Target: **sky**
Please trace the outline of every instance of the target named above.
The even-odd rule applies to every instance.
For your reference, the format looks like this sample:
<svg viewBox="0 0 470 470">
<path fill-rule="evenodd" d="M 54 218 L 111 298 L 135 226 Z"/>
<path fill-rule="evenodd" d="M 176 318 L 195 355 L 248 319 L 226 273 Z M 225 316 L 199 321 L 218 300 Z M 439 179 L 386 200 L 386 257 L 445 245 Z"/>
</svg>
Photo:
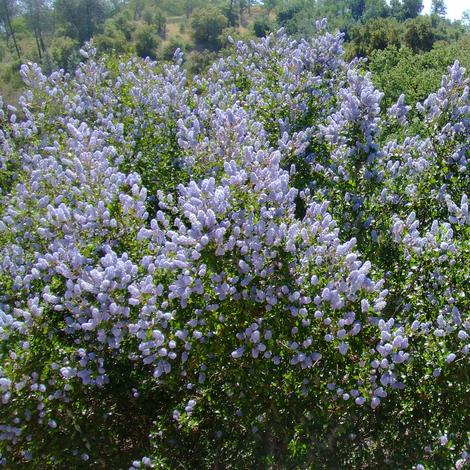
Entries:
<svg viewBox="0 0 470 470">
<path fill-rule="evenodd" d="M 447 8 L 447 18 L 455 20 L 461 18 L 462 14 L 465 10 L 470 10 L 470 0 L 445 0 Z M 431 0 L 423 0 L 424 8 L 423 12 L 427 14 L 430 10 L 431 4 Z"/>
</svg>

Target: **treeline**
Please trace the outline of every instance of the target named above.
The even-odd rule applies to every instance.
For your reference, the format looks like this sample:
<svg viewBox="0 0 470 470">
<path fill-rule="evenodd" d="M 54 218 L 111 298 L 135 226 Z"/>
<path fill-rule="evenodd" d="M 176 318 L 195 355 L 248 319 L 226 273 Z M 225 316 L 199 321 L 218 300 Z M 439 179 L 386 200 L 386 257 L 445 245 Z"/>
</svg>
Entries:
<svg viewBox="0 0 470 470">
<path fill-rule="evenodd" d="M 144 57 L 170 59 L 177 48 L 190 52 L 194 71 L 198 71 L 213 59 L 216 52 L 225 46 L 227 36 L 250 35 L 254 4 L 253 0 L 128 0 L 0 0 L 0 95 L 20 84 L 18 70 L 21 63 L 30 60 L 40 63 L 47 73 L 59 67 L 71 71 L 80 61 L 79 48 L 92 37 L 99 53 L 134 54 Z M 256 5 L 257 15 L 262 10 L 262 6 Z"/>
<path fill-rule="evenodd" d="M 376 68 L 373 62 L 396 66 L 410 55 L 428 53 L 450 47 L 464 63 L 470 55 L 466 38 L 470 29 L 470 11 L 463 15 L 461 22 L 446 20 L 446 5 L 444 0 L 433 0 L 431 15 L 422 15 L 423 0 L 267 0 L 260 2 L 253 0 L 6 0 L 0 0 L 0 94 L 9 96 L 15 88 L 21 87 L 18 70 L 21 63 L 30 60 L 40 63 L 46 72 L 59 68 L 73 70 L 80 60 L 79 48 L 92 37 L 99 53 L 116 54 L 136 54 L 142 57 L 170 59 L 177 47 L 186 52 L 186 66 L 193 72 L 199 72 L 213 60 L 217 53 L 227 45 L 227 37 L 242 38 L 261 37 L 282 27 L 292 36 L 308 38 L 314 34 L 314 24 L 317 19 L 327 17 L 331 29 L 338 29 L 344 33 L 347 57 L 369 57 L 370 66 Z M 433 53 L 433 57 L 447 57 L 448 52 Z M 435 64 L 437 77 L 443 72 L 442 67 Z M 376 51 L 389 51 L 383 57 Z"/>
<path fill-rule="evenodd" d="M 217 14 L 212 17 L 212 24 L 202 24 L 200 19 L 195 22 L 195 40 L 214 42 L 217 38 L 215 33 L 228 25 L 235 26 L 237 23 L 233 0 L 225 10 L 226 17 L 220 18 L 224 5 L 216 1 L 203 2 L 199 0 L 133 0 L 127 1 L 111 0 L 12 0 L 0 0 L 0 30 L 3 42 L 0 51 L 0 57 L 10 59 L 14 57 L 19 61 L 30 59 L 39 61 L 52 60 L 60 67 L 67 68 L 72 62 L 71 52 L 76 50 L 85 42 L 93 38 L 101 51 L 136 52 L 143 56 L 155 57 L 159 46 L 167 37 L 167 23 L 178 24 L 179 28 L 178 35 L 173 30 L 170 36 L 184 36 L 186 22 L 190 28 L 188 20 L 204 5 L 207 16 L 212 13 L 211 8 L 217 5 L 218 9 Z M 248 1 L 242 0 L 238 6 L 240 16 L 244 14 L 245 3 L 249 9 Z M 205 44 L 213 48 L 214 44 Z"/>
</svg>

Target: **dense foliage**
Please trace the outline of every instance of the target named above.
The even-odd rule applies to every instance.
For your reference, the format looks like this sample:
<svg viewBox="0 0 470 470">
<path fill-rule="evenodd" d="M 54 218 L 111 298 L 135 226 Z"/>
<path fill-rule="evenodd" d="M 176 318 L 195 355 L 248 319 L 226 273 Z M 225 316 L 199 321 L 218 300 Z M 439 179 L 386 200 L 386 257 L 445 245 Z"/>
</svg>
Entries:
<svg viewBox="0 0 470 470">
<path fill-rule="evenodd" d="M 309 41 L 293 41 L 280 32 L 256 43 L 234 43 L 231 55 L 214 63 L 205 75 L 188 80 L 179 52 L 170 66 L 136 59 L 123 63 L 95 58 L 93 49 L 82 50 L 84 61 L 72 76 L 61 71 L 45 76 L 35 64 L 21 67 L 28 89 L 15 107 L 5 105 L 0 112 L 1 177 L 0 232 L 0 455 L 7 468 L 370 468 L 462 469 L 468 461 L 470 385 L 469 375 L 470 217 L 468 210 L 470 108 L 468 80 L 458 62 L 450 67 L 438 90 L 416 105 L 414 123 L 408 123 L 409 107 L 402 96 L 389 108 L 381 109 L 382 96 L 357 60 L 347 64 L 343 57 L 342 36 L 321 32 Z"/>
<path fill-rule="evenodd" d="M 134 53 L 144 58 L 170 59 L 177 47 L 185 52 L 185 67 L 192 73 L 199 73 L 207 69 L 216 57 L 226 53 L 227 35 L 242 40 L 265 36 L 283 26 L 286 32 L 296 38 L 309 38 L 315 34 L 315 21 L 324 17 L 329 18 L 330 28 L 343 32 L 346 43 L 346 57 L 350 59 L 356 56 L 369 57 L 376 51 L 392 47 L 408 47 L 416 54 L 425 53 L 441 42 L 453 50 L 456 41 L 465 36 L 470 37 L 470 11 L 463 13 L 461 21 L 451 21 L 445 18 L 446 8 L 444 0 L 433 0 L 430 14 L 423 15 L 423 0 L 266 0 L 262 2 L 255 0 L 26 0 L 0 0 L 0 92 L 8 103 L 15 102 L 24 87 L 19 75 L 21 63 L 30 60 L 39 64 L 46 75 L 59 68 L 72 72 L 80 62 L 79 50 L 87 40 L 93 39 L 98 56 L 111 55 L 120 57 L 119 61 L 127 61 L 128 56 Z"/>
<path fill-rule="evenodd" d="M 251 0 L 232 0 L 228 5 L 226 0 L 129 0 L 57 0 L 53 1 L 37 0 L 0 0 L 0 92 L 11 102 L 16 90 L 23 87 L 18 73 L 21 63 L 30 60 L 39 63 L 46 74 L 60 68 L 72 72 L 80 62 L 79 49 L 87 41 L 93 38 L 98 55 L 109 54 L 129 55 L 135 53 L 142 57 L 165 57 L 170 53 L 171 57 L 177 47 L 193 52 L 186 57 L 191 68 L 199 69 L 204 62 L 199 56 L 201 50 L 219 50 L 224 44 L 222 31 L 230 25 L 239 27 L 238 34 L 246 33 L 252 15 Z"/>
<path fill-rule="evenodd" d="M 431 51 L 415 55 L 412 50 L 406 47 L 397 48 L 392 46 L 385 49 L 373 51 L 367 62 L 367 69 L 371 71 L 374 84 L 385 94 L 381 104 L 389 107 L 398 99 L 401 94 L 405 94 L 408 104 L 414 104 L 425 99 L 431 93 L 438 88 L 443 74 L 447 72 L 447 67 L 457 59 L 466 70 L 470 70 L 470 37 L 468 35 L 451 45 L 443 44 L 436 45 Z"/>
</svg>

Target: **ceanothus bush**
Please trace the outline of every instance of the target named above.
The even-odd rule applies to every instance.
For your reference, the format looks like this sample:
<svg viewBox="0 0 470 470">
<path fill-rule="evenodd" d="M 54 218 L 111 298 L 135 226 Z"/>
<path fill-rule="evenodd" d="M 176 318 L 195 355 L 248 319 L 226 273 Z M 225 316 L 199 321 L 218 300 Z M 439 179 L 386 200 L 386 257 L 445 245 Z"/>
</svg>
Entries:
<svg viewBox="0 0 470 470">
<path fill-rule="evenodd" d="M 84 61 L 73 75 L 59 70 L 46 77 L 35 63 L 22 66 L 21 73 L 28 88 L 15 107 L 0 103 L 0 284 L 0 461 L 8 468 L 312 468 L 463 468 L 469 461 L 470 216 L 468 209 L 470 134 L 469 82 L 458 62 L 449 68 L 439 90 L 415 107 L 420 118 L 408 121 L 409 106 L 404 95 L 388 110 L 381 106 L 382 96 L 358 62 L 344 62 L 341 36 L 324 32 L 325 22 L 318 22 L 319 34 L 310 41 L 292 41 L 281 31 L 258 42 L 233 44 L 232 54 L 217 61 L 204 76 L 187 77 L 180 52 L 170 66 L 133 58 L 126 63 L 97 58 L 91 45 L 83 51 Z"/>
</svg>

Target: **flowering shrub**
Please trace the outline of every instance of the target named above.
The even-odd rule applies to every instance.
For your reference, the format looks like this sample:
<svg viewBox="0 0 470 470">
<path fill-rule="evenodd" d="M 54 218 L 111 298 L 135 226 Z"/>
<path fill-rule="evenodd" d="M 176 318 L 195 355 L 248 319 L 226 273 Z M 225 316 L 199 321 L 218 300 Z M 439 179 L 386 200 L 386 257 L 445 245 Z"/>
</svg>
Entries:
<svg viewBox="0 0 470 470">
<path fill-rule="evenodd" d="M 46 78 L 35 64 L 23 65 L 22 76 L 29 88 L 16 107 L 1 105 L 0 294 L 0 448 L 2 463 L 9 468 L 250 468 L 260 464 L 264 468 L 463 468 L 468 461 L 470 384 L 468 362 L 469 345 L 470 217 L 468 210 L 470 109 L 468 80 L 457 62 L 442 80 L 441 88 L 415 107 L 421 121 L 409 124 L 404 96 L 391 109 L 381 109 L 382 93 L 373 87 L 370 76 L 361 74 L 357 63 L 342 60 L 342 36 L 325 33 L 323 21 L 311 42 L 290 40 L 281 32 L 255 43 L 234 43 L 232 55 L 216 62 L 205 76 L 188 80 L 179 53 L 171 66 L 137 59 L 124 63 L 95 59 L 92 47 L 82 52 L 86 59 L 72 76 L 59 71 Z"/>
</svg>

